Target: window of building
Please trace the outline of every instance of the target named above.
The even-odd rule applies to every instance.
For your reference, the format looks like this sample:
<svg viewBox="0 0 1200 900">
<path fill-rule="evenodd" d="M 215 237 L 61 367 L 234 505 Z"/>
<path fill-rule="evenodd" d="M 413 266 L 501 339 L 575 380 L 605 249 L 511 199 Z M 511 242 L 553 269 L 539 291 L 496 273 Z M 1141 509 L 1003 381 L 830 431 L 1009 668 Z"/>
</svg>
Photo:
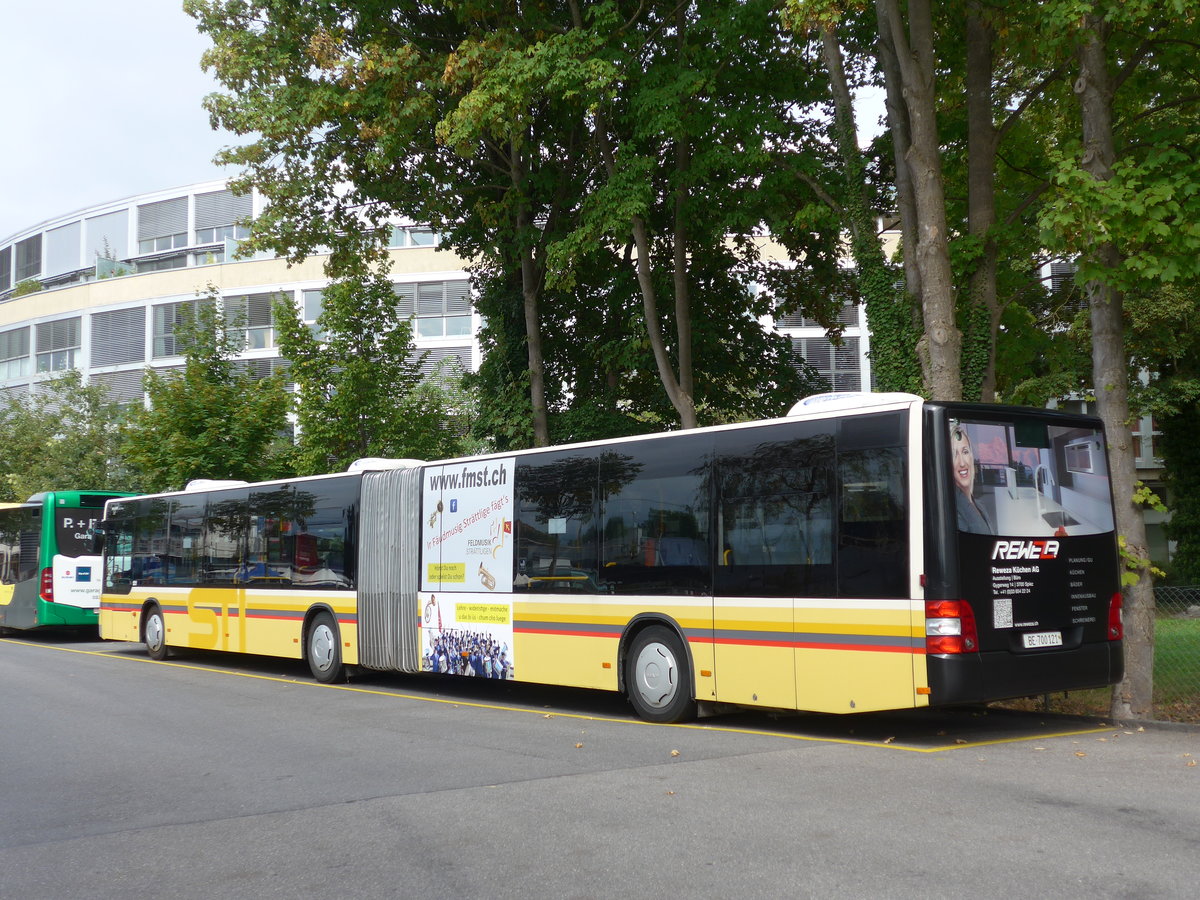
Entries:
<svg viewBox="0 0 1200 900">
<path fill-rule="evenodd" d="M 241 240 L 248 238 L 250 234 L 249 226 L 234 224 L 200 229 L 196 230 L 196 244 L 208 244 L 223 243 L 226 239 Z"/>
<path fill-rule="evenodd" d="M 828 383 L 832 391 L 857 391 L 862 389 L 862 374 L 859 357 L 859 337 L 843 337 L 840 345 L 835 345 L 826 337 L 792 337 L 794 359 L 802 359 L 814 368 Z"/>
<path fill-rule="evenodd" d="M 81 318 L 75 317 L 36 325 L 36 371 L 41 372 L 52 372 L 63 371 L 75 367 L 80 346 Z"/>
<path fill-rule="evenodd" d="M 415 247 L 422 246 L 435 246 L 437 242 L 436 232 L 429 228 L 392 226 L 390 234 L 389 248 Z"/>
<path fill-rule="evenodd" d="M 314 337 L 319 340 L 324 339 L 324 331 L 317 322 L 323 310 L 323 290 L 306 290 L 302 292 L 303 312 L 303 317 Z"/>
<path fill-rule="evenodd" d="M 822 324 L 815 319 L 805 316 L 801 313 L 794 313 L 777 318 L 776 325 L 780 327 L 791 327 L 824 328 Z M 860 325 L 860 307 L 854 301 L 846 301 L 839 312 L 838 323 L 850 327 L 856 327 Z"/>
<path fill-rule="evenodd" d="M 5 247 L 0 252 L 0 291 L 4 291 L 11 287 L 12 269 L 12 247 Z"/>
<path fill-rule="evenodd" d="M 91 320 L 91 366 L 103 366 L 142 362 L 145 357 L 145 310 L 140 308 L 94 313 Z"/>
<path fill-rule="evenodd" d="M 240 240 L 249 237 L 249 227 L 242 223 L 252 217 L 252 198 L 250 194 L 235 195 L 231 190 L 225 190 L 196 194 L 195 199 L 195 237 L 198 244 L 221 243 L 228 239 Z"/>
<path fill-rule="evenodd" d="M 180 197 L 138 206 L 138 227 L 139 253 L 147 253 L 160 252 L 187 246 L 188 198 Z"/>
<path fill-rule="evenodd" d="M 25 376 L 29 374 L 30 368 L 30 328 L 26 326 L 0 333 L 0 380 L 6 380 Z"/>
<path fill-rule="evenodd" d="M 40 233 L 15 244 L 14 249 L 15 261 L 14 282 L 18 283 L 24 280 L 37 277 L 42 271 L 42 237 Z"/>
<path fill-rule="evenodd" d="M 224 304 L 225 321 L 231 329 L 244 332 L 246 349 L 265 349 L 275 346 L 275 337 L 273 323 L 273 304 L 277 295 L 272 293 L 257 294 L 225 298 Z"/>
<path fill-rule="evenodd" d="M 175 329 L 178 324 L 191 319 L 195 314 L 197 307 L 196 301 L 185 301 L 181 302 L 158 305 L 153 308 L 153 357 L 158 358 L 179 355 L 180 349 L 177 345 Z"/>
<path fill-rule="evenodd" d="M 398 309 L 402 317 L 414 318 L 414 337 L 430 338 L 471 335 L 471 312 L 468 280 L 457 281 L 396 284 L 392 286 L 398 298 Z"/>
</svg>

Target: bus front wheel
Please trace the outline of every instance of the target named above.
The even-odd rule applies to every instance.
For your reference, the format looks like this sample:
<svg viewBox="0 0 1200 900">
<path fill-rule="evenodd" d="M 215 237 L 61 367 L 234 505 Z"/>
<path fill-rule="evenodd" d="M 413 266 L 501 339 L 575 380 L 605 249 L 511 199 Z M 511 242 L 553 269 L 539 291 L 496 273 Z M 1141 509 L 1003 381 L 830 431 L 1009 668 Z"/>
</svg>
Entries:
<svg viewBox="0 0 1200 900">
<path fill-rule="evenodd" d="M 313 619 L 308 631 L 305 642 L 305 657 L 314 678 L 321 683 L 332 683 L 341 677 L 343 670 L 339 629 L 334 619 L 328 612 L 321 612 Z"/>
<path fill-rule="evenodd" d="M 142 625 L 143 639 L 146 646 L 148 656 L 153 660 L 160 661 L 166 659 L 168 655 L 168 649 L 165 637 L 166 633 L 164 616 L 160 607 L 154 606 L 147 611 Z"/>
<path fill-rule="evenodd" d="M 688 658 L 685 648 L 674 632 L 663 626 L 656 625 L 647 628 L 637 634 L 630 648 L 626 663 L 626 689 L 630 701 L 641 718 L 655 723 L 673 723 L 687 721 L 695 717 L 696 704 L 692 694 Z"/>
</svg>

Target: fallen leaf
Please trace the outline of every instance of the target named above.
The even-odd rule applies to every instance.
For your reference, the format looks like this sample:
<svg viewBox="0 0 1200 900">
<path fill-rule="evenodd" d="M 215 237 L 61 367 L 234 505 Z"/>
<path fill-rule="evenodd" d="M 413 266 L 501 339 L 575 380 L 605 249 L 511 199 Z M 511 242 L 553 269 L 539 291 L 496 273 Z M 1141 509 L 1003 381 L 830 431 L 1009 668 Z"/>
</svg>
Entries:
<svg viewBox="0 0 1200 900">
<path fill-rule="evenodd" d="M 583 747 L 584 746 L 582 742 L 578 742 L 580 743 L 576 743 L 575 747 L 578 749 Z"/>
<path fill-rule="evenodd" d="M 883 740 L 884 745 L 885 744 L 890 744 L 894 742 L 895 738 L 893 735 L 892 737 L 888 737 Z"/>
<path fill-rule="evenodd" d="M 1194 759 L 1190 760 L 1186 763 L 1187 768 L 1188 767 L 1193 767 L 1197 766 L 1197 761 Z"/>
<path fill-rule="evenodd" d="M 1076 751 L 1075 755 L 1080 758 L 1086 757 L 1086 753 L 1081 751 Z"/>
<path fill-rule="evenodd" d="M 665 793 L 669 796 L 671 796 L 675 795 L 675 791 L 668 791 Z"/>
<path fill-rule="evenodd" d="M 1106 742 L 1109 740 L 1106 738 L 1102 737 L 1097 739 L 1098 742 Z"/>
<path fill-rule="evenodd" d="M 1145 729 L 1144 726 L 1139 726 L 1137 730 L 1138 733 L 1144 733 Z"/>
<path fill-rule="evenodd" d="M 968 741 L 964 739 L 958 738 L 959 739 L 955 739 L 955 743 L 960 745 L 964 745 L 968 743 Z"/>
<path fill-rule="evenodd" d="M 1047 749 L 1048 748 L 1042 747 L 1034 747 L 1033 749 L 1036 751 L 1043 751 Z"/>
<path fill-rule="evenodd" d="M 671 754 L 672 757 L 677 757 L 680 755 L 680 751 L 672 749 Z"/>
</svg>

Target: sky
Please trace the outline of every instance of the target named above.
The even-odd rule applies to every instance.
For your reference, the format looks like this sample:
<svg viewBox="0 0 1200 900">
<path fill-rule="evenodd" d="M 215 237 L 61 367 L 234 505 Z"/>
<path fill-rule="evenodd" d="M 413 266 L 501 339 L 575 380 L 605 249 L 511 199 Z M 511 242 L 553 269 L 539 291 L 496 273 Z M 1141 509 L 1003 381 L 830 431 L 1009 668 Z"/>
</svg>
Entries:
<svg viewBox="0 0 1200 900">
<path fill-rule="evenodd" d="M 4 5 L 4 48 L 0 56 L 0 84 L 4 84 L 4 133 L 0 143 L 0 242 L 15 233 L 91 205 L 236 174 L 211 162 L 221 148 L 238 142 L 234 136 L 212 130 L 201 104 L 203 97 L 217 88 L 214 79 L 200 69 L 199 60 L 208 43 L 176 0 L 38 0 Z"/>
</svg>

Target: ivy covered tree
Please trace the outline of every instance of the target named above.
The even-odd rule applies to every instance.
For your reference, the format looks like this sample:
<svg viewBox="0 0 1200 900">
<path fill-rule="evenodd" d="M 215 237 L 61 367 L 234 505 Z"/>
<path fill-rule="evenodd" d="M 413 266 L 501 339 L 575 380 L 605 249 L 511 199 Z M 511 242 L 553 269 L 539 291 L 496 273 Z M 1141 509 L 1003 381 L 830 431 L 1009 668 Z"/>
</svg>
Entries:
<svg viewBox="0 0 1200 900">
<path fill-rule="evenodd" d="M 110 400 L 106 388 L 99 384 L 84 385 L 78 371 L 71 370 L 42 385 L 33 393 L 7 399 L 0 409 L 0 469 L 4 477 L 0 490 L 0 501 L 22 501 L 37 492 L 58 489 L 135 490 L 141 486 L 138 476 L 127 464 L 122 452 L 121 425 L 127 414 L 121 405 Z"/>
<path fill-rule="evenodd" d="M 291 402 L 280 374 L 258 379 L 234 358 L 245 347 L 245 334 L 236 321 L 227 321 L 222 317 L 217 289 L 211 287 L 206 297 L 195 304 L 174 327 L 176 346 L 186 360 L 181 371 L 157 372 L 148 368 L 144 381 L 150 405 L 133 410 L 124 427 L 124 452 L 129 465 L 139 472 L 144 489 L 151 491 L 179 489 L 195 478 L 261 480 L 288 475 L 292 470 L 292 450 L 287 417 Z"/>
<path fill-rule="evenodd" d="M 299 429 L 296 463 L 299 474 L 308 475 L 344 470 L 354 459 L 366 457 L 408 457 L 434 459 L 463 453 L 465 424 L 455 427 L 468 417 L 465 394 L 454 397 L 435 380 L 425 381 L 412 341 L 412 323 L 399 315 L 396 295 L 388 278 L 367 276 L 336 281 L 325 289 L 315 331 L 308 327 L 293 303 L 282 299 L 275 306 L 280 352 L 291 361 L 290 374 L 297 387 L 296 413 Z"/>
</svg>

